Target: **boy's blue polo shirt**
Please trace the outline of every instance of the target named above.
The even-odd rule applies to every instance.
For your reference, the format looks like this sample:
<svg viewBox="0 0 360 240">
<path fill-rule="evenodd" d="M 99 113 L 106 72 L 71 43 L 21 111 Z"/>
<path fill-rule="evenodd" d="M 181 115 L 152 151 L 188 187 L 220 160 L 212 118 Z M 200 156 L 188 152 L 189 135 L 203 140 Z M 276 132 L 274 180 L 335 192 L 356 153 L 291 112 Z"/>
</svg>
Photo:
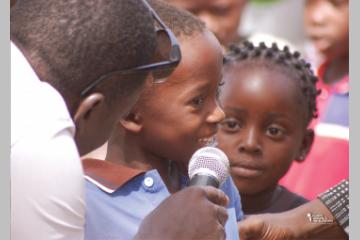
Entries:
<svg viewBox="0 0 360 240">
<path fill-rule="evenodd" d="M 85 240 L 132 239 L 136 233 L 144 217 L 157 207 L 160 203 L 170 195 L 170 194 L 156 169 L 147 172 L 112 163 L 107 161 L 91 159 L 84 159 L 83 163 L 86 181 L 86 215 Z M 229 217 L 225 226 L 227 239 L 238 239 L 238 234 L 237 221 L 240 221 L 243 217 L 239 193 L 230 176 L 221 187 L 224 192 L 229 198 L 230 202 L 227 209 Z M 184 178 L 182 184 L 185 188 L 188 179 Z"/>
</svg>

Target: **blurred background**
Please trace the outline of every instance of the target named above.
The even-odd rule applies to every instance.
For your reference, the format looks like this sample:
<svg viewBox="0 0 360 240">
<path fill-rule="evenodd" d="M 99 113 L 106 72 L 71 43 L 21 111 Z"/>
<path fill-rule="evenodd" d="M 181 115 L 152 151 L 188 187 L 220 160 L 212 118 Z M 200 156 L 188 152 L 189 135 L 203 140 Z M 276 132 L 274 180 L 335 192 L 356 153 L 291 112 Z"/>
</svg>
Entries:
<svg viewBox="0 0 360 240">
<path fill-rule="evenodd" d="M 304 6 L 305 0 L 250 0 L 244 10 L 239 31 L 243 35 L 254 35 L 255 41 L 265 35 L 275 36 L 289 42 L 293 46 L 303 53 L 304 49 L 305 37 L 303 24 L 304 16 Z"/>
</svg>

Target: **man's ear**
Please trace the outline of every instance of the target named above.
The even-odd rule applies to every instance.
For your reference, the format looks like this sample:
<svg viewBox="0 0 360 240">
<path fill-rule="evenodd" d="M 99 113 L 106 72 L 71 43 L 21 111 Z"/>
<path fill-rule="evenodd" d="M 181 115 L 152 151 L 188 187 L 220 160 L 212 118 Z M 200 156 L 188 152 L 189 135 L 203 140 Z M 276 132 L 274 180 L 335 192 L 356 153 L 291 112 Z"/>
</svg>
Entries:
<svg viewBox="0 0 360 240">
<path fill-rule="evenodd" d="M 302 145 L 295 159 L 295 161 L 299 162 L 299 163 L 304 161 L 310 150 L 314 140 L 314 131 L 311 129 L 307 129 L 302 142 Z"/>
<path fill-rule="evenodd" d="M 93 93 L 87 97 L 83 100 L 82 100 L 75 113 L 74 118 L 75 124 L 76 122 L 78 126 L 80 122 L 88 120 L 91 116 L 96 110 L 96 109 L 101 107 L 102 104 L 104 104 L 104 97 L 102 94 L 98 93 Z"/>
<path fill-rule="evenodd" d="M 137 112 L 135 111 L 131 111 L 128 115 L 120 120 L 120 123 L 122 127 L 128 131 L 135 133 L 139 133 L 141 130 L 143 126 L 142 123 L 142 119 L 141 115 Z"/>
</svg>

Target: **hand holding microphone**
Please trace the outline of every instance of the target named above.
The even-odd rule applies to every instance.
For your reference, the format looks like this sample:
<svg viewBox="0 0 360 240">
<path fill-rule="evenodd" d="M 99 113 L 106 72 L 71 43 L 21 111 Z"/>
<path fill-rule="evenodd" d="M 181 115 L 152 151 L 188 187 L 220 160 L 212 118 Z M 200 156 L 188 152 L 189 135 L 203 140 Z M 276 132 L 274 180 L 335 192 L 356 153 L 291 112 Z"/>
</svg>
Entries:
<svg viewBox="0 0 360 240">
<path fill-rule="evenodd" d="M 225 230 L 224 226 L 228 217 L 226 207 L 229 202 L 228 197 L 221 190 L 214 188 L 219 186 L 228 177 L 229 165 L 226 155 L 219 149 L 210 147 L 206 147 L 198 150 L 192 157 L 189 164 L 190 186 L 172 195 L 165 200 L 153 211 L 144 219 L 135 238 L 136 240 L 145 239 L 182 239 L 186 240 L 197 239 L 225 239 Z"/>
</svg>

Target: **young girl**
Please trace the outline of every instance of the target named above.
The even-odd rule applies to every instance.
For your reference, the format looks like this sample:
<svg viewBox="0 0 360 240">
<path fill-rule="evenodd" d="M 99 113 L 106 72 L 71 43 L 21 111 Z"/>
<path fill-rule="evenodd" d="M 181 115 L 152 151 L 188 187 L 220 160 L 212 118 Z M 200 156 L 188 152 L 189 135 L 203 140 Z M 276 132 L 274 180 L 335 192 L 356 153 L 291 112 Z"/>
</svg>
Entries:
<svg viewBox="0 0 360 240">
<path fill-rule="evenodd" d="M 316 115 L 316 97 L 318 93 L 315 87 L 317 79 L 313 74 L 309 65 L 299 58 L 299 53 L 291 53 L 287 47 L 280 51 L 275 43 L 269 48 L 263 42 L 257 47 L 246 41 L 242 47 L 233 46 L 226 59 L 224 70 L 224 85 L 222 91 L 221 100 L 226 116 L 217 135 L 219 147 L 229 156 L 232 177 L 241 195 L 244 213 L 248 214 L 285 211 L 305 203 L 305 199 L 290 192 L 285 188 L 278 185 L 278 181 L 288 170 L 293 160 L 300 162 L 304 160 L 311 146 L 313 138 L 313 131 L 307 126 Z"/>
<path fill-rule="evenodd" d="M 126 118 L 122 119 L 113 131 L 108 143 L 106 161 L 91 159 L 85 159 L 83 163 L 86 179 L 86 201 L 87 207 L 86 230 L 86 239 L 132 239 L 144 217 L 148 214 L 170 195 L 187 186 L 188 179 L 187 174 L 188 163 L 193 153 L 198 149 L 211 143 L 217 130 L 217 126 L 224 118 L 224 113 L 218 104 L 218 88 L 221 78 L 223 57 L 220 45 L 215 37 L 200 20 L 185 12 L 157 1 L 149 1 L 159 15 L 175 34 L 179 41 L 182 54 L 182 58 L 178 66 L 164 82 L 148 84 L 138 102 Z M 240 196 L 230 176 L 221 187 L 230 200 L 227 208 L 228 218 L 225 227 L 227 239 L 238 239 L 237 221 L 241 221 L 242 215 Z M 168 219 L 171 221 L 171 212 Z"/>
<path fill-rule="evenodd" d="M 305 7 L 305 29 L 308 36 L 315 47 L 324 57 L 325 61 L 318 70 L 318 75 L 319 79 L 318 86 L 322 92 L 317 99 L 318 112 L 319 118 L 311 123 L 315 132 L 314 147 L 309 154 L 307 161 L 302 164 L 294 164 L 281 182 L 290 189 L 311 199 L 336 184 L 340 181 L 349 177 L 349 92 L 350 88 L 349 83 L 349 0 L 307 0 Z M 316 184 L 313 184 L 311 179 L 315 176 L 322 176 L 316 180 Z M 305 179 L 300 182 L 299 179 Z"/>
</svg>

